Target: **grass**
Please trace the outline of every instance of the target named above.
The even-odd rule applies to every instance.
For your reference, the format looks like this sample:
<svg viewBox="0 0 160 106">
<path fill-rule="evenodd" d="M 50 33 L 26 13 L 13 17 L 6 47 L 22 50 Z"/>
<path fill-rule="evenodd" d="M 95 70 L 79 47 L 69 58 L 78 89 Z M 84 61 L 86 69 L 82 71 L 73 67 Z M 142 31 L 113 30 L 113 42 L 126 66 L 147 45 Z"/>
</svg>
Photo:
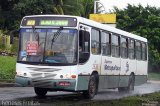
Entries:
<svg viewBox="0 0 160 106">
<path fill-rule="evenodd" d="M 81 104 L 77 104 L 79 103 L 71 105 L 74 106 L 159 106 L 160 102 L 160 92 L 156 92 L 156 93 L 139 96 L 136 96 L 128 97 L 117 100 L 113 100 L 97 101 L 92 102 Z"/>
<path fill-rule="evenodd" d="M 16 57 L 4 56 L 0 56 L 0 80 L 7 80 L 14 79 L 15 75 L 16 60 Z"/>
<path fill-rule="evenodd" d="M 160 73 L 152 73 L 154 72 L 148 74 L 149 81 L 150 80 L 154 80 L 159 81 L 160 79 Z"/>
</svg>

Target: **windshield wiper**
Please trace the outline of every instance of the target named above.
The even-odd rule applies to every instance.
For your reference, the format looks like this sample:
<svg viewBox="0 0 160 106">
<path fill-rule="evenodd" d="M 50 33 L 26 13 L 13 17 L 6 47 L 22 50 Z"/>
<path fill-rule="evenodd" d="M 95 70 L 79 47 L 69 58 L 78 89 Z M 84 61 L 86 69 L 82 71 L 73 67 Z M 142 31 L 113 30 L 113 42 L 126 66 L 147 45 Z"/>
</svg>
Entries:
<svg viewBox="0 0 160 106">
<path fill-rule="evenodd" d="M 55 42 L 58 37 L 63 29 L 62 25 L 53 36 L 52 40 L 50 41 L 52 41 L 51 44 L 51 51 L 53 46 L 53 42 Z"/>
<path fill-rule="evenodd" d="M 38 41 L 38 46 L 39 44 L 39 35 L 37 31 L 36 33 L 36 30 L 35 26 L 32 26 L 33 34 L 35 38 L 36 41 Z"/>
</svg>

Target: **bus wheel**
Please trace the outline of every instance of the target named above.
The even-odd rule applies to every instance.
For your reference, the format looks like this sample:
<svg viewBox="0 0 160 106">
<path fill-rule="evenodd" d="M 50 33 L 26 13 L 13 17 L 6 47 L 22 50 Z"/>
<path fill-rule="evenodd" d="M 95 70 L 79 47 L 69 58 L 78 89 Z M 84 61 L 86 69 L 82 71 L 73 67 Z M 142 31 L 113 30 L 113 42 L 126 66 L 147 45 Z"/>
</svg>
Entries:
<svg viewBox="0 0 160 106">
<path fill-rule="evenodd" d="M 134 74 L 131 74 L 129 78 L 129 81 L 127 89 L 129 91 L 133 91 L 134 89 L 135 82 L 135 78 Z"/>
<path fill-rule="evenodd" d="M 92 74 L 94 75 L 91 75 L 89 81 L 88 90 L 84 91 L 83 92 L 83 96 L 87 99 L 91 99 L 96 95 L 97 91 L 97 84 L 98 84 L 97 80 L 96 75 Z"/>
<path fill-rule="evenodd" d="M 126 87 L 119 87 L 118 90 L 120 92 L 126 92 L 133 91 L 134 90 L 135 78 L 133 74 L 132 73 L 129 77 L 129 79 L 128 86 Z"/>
<path fill-rule="evenodd" d="M 34 90 L 37 96 L 42 97 L 44 97 L 47 93 L 47 89 L 43 88 L 34 87 Z"/>
</svg>

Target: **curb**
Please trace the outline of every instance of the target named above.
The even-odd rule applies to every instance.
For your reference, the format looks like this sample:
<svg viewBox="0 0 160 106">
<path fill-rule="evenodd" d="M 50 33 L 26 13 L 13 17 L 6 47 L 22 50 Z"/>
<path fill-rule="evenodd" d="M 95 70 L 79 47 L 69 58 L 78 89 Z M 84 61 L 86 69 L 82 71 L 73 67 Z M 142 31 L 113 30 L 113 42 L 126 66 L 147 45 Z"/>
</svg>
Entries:
<svg viewBox="0 0 160 106">
<path fill-rule="evenodd" d="M 15 83 L 0 83 L 0 87 L 16 87 Z"/>
</svg>

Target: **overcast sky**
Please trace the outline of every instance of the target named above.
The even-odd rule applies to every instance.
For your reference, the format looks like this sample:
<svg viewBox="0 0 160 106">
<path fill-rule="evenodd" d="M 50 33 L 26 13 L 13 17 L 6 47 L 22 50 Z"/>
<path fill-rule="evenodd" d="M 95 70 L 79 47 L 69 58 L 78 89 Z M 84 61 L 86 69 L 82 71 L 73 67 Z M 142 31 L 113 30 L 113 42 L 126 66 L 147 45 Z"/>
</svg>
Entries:
<svg viewBox="0 0 160 106">
<path fill-rule="evenodd" d="M 100 0 L 103 5 L 105 6 L 106 12 L 109 12 L 109 10 L 113 10 L 113 6 L 115 6 L 119 8 L 120 9 L 122 9 L 126 7 L 128 3 L 129 4 L 133 4 L 136 5 L 140 4 L 145 7 L 146 5 L 147 7 L 147 4 L 151 6 L 153 6 L 160 7 L 160 0 Z"/>
</svg>

